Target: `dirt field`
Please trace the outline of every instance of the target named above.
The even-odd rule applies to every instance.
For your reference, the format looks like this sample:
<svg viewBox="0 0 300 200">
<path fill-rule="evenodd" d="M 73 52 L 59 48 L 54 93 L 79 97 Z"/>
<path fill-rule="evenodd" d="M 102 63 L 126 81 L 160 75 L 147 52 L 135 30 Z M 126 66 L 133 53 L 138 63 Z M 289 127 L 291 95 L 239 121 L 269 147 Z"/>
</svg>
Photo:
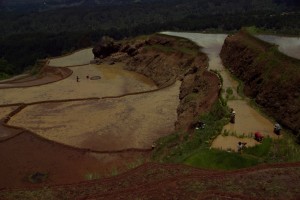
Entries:
<svg viewBox="0 0 300 200">
<path fill-rule="evenodd" d="M 120 173 L 124 170 L 127 170 L 134 166 L 141 164 L 147 157 L 148 153 L 130 152 L 119 153 L 113 154 L 109 153 L 105 154 L 92 153 L 85 151 L 72 149 L 58 144 L 52 143 L 28 133 L 24 133 L 5 142 L 0 142 L 0 156 L 1 160 L 0 171 L 0 188 L 13 188 L 29 186 L 40 186 L 58 184 L 74 183 L 81 181 L 85 181 L 106 176 L 110 176 L 114 173 Z M 37 172 L 48 173 L 48 178 L 42 183 L 38 184 L 34 184 L 29 181 L 27 177 Z"/>
<path fill-rule="evenodd" d="M 235 124 L 230 123 L 223 128 L 223 131 L 227 130 L 231 132 L 236 132 L 237 135 L 243 135 L 243 132 L 245 135 L 249 135 L 251 133 L 255 134 L 254 133 L 258 131 L 264 136 L 266 137 L 277 138 L 277 135 L 273 133 L 273 125 L 269 120 L 264 117 L 257 111 L 248 105 L 246 101 L 238 100 L 228 101 L 228 106 L 232 108 L 236 111 L 236 119 Z"/>
<path fill-rule="evenodd" d="M 89 64 L 92 59 L 93 61 L 94 56 L 92 52 L 92 48 L 86 48 L 88 49 L 81 50 L 66 56 L 55 58 L 51 59 L 49 65 L 55 67 L 62 67 L 78 65 L 82 65 Z"/>
<path fill-rule="evenodd" d="M 100 65 L 89 65 L 69 68 L 73 71 L 73 74 L 67 78 L 57 82 L 45 85 L 25 88 L 15 88 L 1 89 L 0 92 L 1 99 L 0 100 L 0 105 L 19 103 L 27 103 L 52 100 L 73 99 L 95 97 L 117 96 L 135 92 L 147 91 L 157 88 L 151 80 L 140 74 L 123 70 L 121 68 L 123 64 L 119 63 L 114 66 L 110 66 L 106 64 Z M 101 79 L 95 80 L 87 79 L 86 76 L 90 78 L 94 76 L 101 76 Z M 78 83 L 76 79 L 77 75 L 80 78 Z"/>
<path fill-rule="evenodd" d="M 16 106 L 10 106 L 8 107 L 0 107 L 0 120 L 4 118 L 10 113 L 18 107 Z"/>
<path fill-rule="evenodd" d="M 299 189 L 300 169 L 300 163 L 281 164 L 264 166 L 259 166 L 251 168 L 233 171 L 211 171 L 193 168 L 181 165 L 172 165 L 148 163 L 121 175 L 111 178 L 76 184 L 55 186 L 46 188 L 42 188 L 22 190 L 4 190 L 0 191 L 0 198 L 7 199 L 38 199 L 42 200 L 57 199 L 87 199 L 91 200 L 106 199 L 197 199 L 269 199 L 299 199 L 300 193 Z"/>
<path fill-rule="evenodd" d="M 8 104 L 26 104 L 22 111 L 11 117 L 11 122 L 31 130 L 32 132 L 24 132 L 24 130 L 0 125 L 0 158 L 1 162 L 0 177 L 0 188 L 11 188 L 35 185 L 29 181 L 29 176 L 38 172 L 47 174 L 47 179 L 37 186 L 72 183 L 95 179 L 120 173 L 139 165 L 148 159 L 153 141 L 160 137 L 173 131 L 177 115 L 176 111 L 179 101 L 179 93 L 180 81 L 172 86 L 152 93 L 127 96 L 129 94 L 158 89 L 153 81 L 140 74 L 122 69 L 124 64 L 118 63 L 111 65 L 104 64 L 98 65 L 89 65 L 91 51 L 83 50 L 66 57 L 50 60 L 51 65 L 60 66 L 88 64 L 80 66 L 67 68 L 72 70 L 72 75 L 59 81 L 43 85 L 38 85 L 52 81 L 51 76 L 45 76 L 42 81 L 33 77 L 27 77 L 2 84 L 0 104 L 0 119 L 2 119 L 19 107 L 17 106 L 4 106 Z M 105 98 L 96 100 L 86 100 L 63 102 L 67 99 L 85 99 L 90 97 Z M 59 102 L 39 103 L 32 105 L 26 105 L 32 102 L 63 100 Z M 93 152 L 85 149 L 91 149 L 101 151 L 101 153 Z M 32 86 L 33 87 L 19 88 L 4 88 L 7 87 L 15 87 Z M 84 149 L 69 147 L 63 144 L 79 147 Z M 111 98 L 111 97 L 126 95 L 120 98 Z"/>
<path fill-rule="evenodd" d="M 233 151 L 237 152 L 238 150 L 238 142 L 243 142 L 247 143 L 246 147 L 251 147 L 260 144 L 260 143 L 255 140 L 251 138 L 238 138 L 234 136 L 225 136 L 219 135 L 213 142 L 211 146 L 213 148 L 219 149 L 227 151 Z"/>
<path fill-rule="evenodd" d="M 170 87 L 151 93 L 123 97 L 121 98 L 81 101 L 77 102 L 53 103 L 46 103 L 29 106 L 25 108 L 11 119 L 8 124 L 24 128 L 50 140 L 82 148 L 87 148 L 99 151 L 113 151 L 134 148 L 151 148 L 153 141 L 173 131 L 174 131 L 174 124 L 177 118 L 176 109 L 179 103 L 179 91 L 180 83 L 179 80 L 176 84 Z"/>
</svg>

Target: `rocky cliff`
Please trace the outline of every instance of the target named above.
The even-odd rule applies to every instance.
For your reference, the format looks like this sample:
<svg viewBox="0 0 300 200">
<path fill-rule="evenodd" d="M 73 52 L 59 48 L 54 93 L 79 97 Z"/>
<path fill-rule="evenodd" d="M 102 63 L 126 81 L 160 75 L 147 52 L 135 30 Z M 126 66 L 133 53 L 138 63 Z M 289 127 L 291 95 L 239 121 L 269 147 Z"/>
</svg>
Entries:
<svg viewBox="0 0 300 200">
<path fill-rule="evenodd" d="M 127 40 L 117 43 L 110 43 L 110 45 L 103 45 L 106 47 L 101 49 L 102 42 L 97 46 L 93 50 L 95 57 L 100 58 L 99 62 L 105 61 L 112 62 L 125 62 L 126 64 L 125 69 L 141 73 L 155 81 L 158 87 L 163 87 L 169 85 L 177 80 L 181 80 L 182 84 L 180 90 L 180 104 L 177 110 L 178 115 L 178 119 L 175 125 L 177 130 L 182 129 L 187 130 L 196 119 L 199 114 L 203 112 L 208 111 L 213 104 L 218 99 L 219 83 L 219 78 L 214 74 L 207 71 L 208 60 L 207 56 L 199 51 L 199 47 L 188 40 L 174 37 L 159 35 L 152 35 L 131 40 Z M 102 49 L 109 49 L 103 53 Z"/>
<path fill-rule="evenodd" d="M 300 81 L 300 61 L 289 57 L 279 52 L 276 46 L 261 41 L 251 35 L 245 31 L 240 31 L 239 33 L 227 37 L 220 54 L 224 65 L 236 76 L 243 81 L 245 85 L 244 89 L 244 93 L 255 100 L 267 113 L 273 117 L 280 123 L 297 133 L 300 127 L 300 89 L 299 85 Z"/>
</svg>

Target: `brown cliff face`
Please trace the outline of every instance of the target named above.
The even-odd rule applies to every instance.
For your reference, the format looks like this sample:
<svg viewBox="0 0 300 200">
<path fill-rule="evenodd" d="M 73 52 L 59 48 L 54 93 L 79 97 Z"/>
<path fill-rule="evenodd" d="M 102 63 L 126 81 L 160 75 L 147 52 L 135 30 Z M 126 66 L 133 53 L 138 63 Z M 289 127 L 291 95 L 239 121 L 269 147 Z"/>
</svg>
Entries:
<svg viewBox="0 0 300 200">
<path fill-rule="evenodd" d="M 140 73 L 150 78 L 156 83 L 158 87 L 163 87 L 168 85 L 176 80 L 181 80 L 182 84 L 180 90 L 180 104 L 177 110 L 178 118 L 175 125 L 177 130 L 187 130 L 194 121 L 197 116 L 205 111 L 208 111 L 213 104 L 218 98 L 219 85 L 219 80 L 217 76 L 207 71 L 208 60 L 207 56 L 199 51 L 199 47 L 187 40 L 169 36 L 157 35 L 153 35 L 146 38 L 124 41 L 120 45 L 119 51 L 111 54 L 104 60 L 111 61 L 125 62 L 126 64 L 125 69 Z M 104 56 L 98 55 L 95 57 L 102 57 Z"/>
<path fill-rule="evenodd" d="M 244 91 L 247 96 L 254 98 L 257 103 L 263 107 L 268 114 L 272 116 L 280 123 L 292 130 L 298 132 L 300 125 L 300 89 L 299 85 L 300 81 L 300 61 L 286 56 L 279 52 L 275 46 L 268 44 L 257 39 L 244 31 L 240 31 L 240 32 L 232 36 L 227 37 L 221 51 L 220 57 L 221 56 L 224 66 L 228 68 L 231 72 L 244 82 L 245 86 Z"/>
</svg>

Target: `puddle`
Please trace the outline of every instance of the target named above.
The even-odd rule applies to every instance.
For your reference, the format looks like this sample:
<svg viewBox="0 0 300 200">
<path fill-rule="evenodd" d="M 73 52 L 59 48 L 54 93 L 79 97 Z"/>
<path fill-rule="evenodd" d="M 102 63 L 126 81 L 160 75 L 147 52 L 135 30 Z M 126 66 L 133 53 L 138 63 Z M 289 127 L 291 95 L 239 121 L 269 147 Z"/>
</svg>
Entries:
<svg viewBox="0 0 300 200">
<path fill-rule="evenodd" d="M 134 72 L 128 71 L 122 69 L 123 63 L 118 63 L 113 66 L 105 64 L 97 65 L 88 65 L 76 67 L 72 67 L 73 74 L 69 77 L 60 81 L 53 83 L 34 87 L 20 88 L 0 89 L 0 104 L 26 103 L 42 101 L 83 98 L 113 96 L 123 95 L 129 93 L 147 91 L 158 88 L 153 81 L 145 76 Z M 91 77 L 100 75 L 101 79 L 95 80 L 87 79 L 87 76 Z M 75 81 L 77 76 L 79 77 L 79 82 Z"/>
<path fill-rule="evenodd" d="M 299 59 L 300 59 L 300 38 L 298 37 L 285 37 L 281 36 L 265 35 L 257 35 L 258 38 L 267 42 L 275 44 L 279 46 L 278 49 L 283 53 L 291 57 L 293 57 Z"/>
</svg>

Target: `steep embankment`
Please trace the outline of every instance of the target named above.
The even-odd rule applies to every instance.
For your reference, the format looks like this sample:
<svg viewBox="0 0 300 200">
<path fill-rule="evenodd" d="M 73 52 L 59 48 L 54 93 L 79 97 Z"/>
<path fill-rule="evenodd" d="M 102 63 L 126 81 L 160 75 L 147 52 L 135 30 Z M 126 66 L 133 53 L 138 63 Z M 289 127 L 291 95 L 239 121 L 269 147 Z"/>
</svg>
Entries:
<svg viewBox="0 0 300 200">
<path fill-rule="evenodd" d="M 176 129 L 188 129 L 195 119 L 201 112 L 209 110 L 212 104 L 217 100 L 219 87 L 218 88 L 219 81 L 217 76 L 207 71 L 208 60 L 206 55 L 200 52 L 197 45 L 185 39 L 167 36 L 157 35 L 142 37 L 132 40 L 127 40 L 120 43 L 116 43 L 111 40 L 106 38 L 93 49 L 94 56 L 100 58 L 94 62 L 110 61 L 108 62 L 126 62 L 126 69 L 140 73 L 154 80 L 158 87 L 162 88 L 171 84 L 178 80 L 182 81 L 179 98 L 180 98 L 180 104 L 177 110 L 178 115 L 178 119 L 176 123 Z"/>
<path fill-rule="evenodd" d="M 220 55 L 225 66 L 235 75 L 245 83 L 244 91 L 247 96 L 254 98 L 257 103 L 263 107 L 268 114 L 273 116 L 276 120 L 293 131 L 298 132 L 300 125 L 300 89 L 299 85 L 300 79 L 300 61 L 289 57 L 279 52 L 276 46 L 263 42 L 244 31 L 240 31 L 239 33 L 227 37 L 221 51 Z"/>
</svg>

